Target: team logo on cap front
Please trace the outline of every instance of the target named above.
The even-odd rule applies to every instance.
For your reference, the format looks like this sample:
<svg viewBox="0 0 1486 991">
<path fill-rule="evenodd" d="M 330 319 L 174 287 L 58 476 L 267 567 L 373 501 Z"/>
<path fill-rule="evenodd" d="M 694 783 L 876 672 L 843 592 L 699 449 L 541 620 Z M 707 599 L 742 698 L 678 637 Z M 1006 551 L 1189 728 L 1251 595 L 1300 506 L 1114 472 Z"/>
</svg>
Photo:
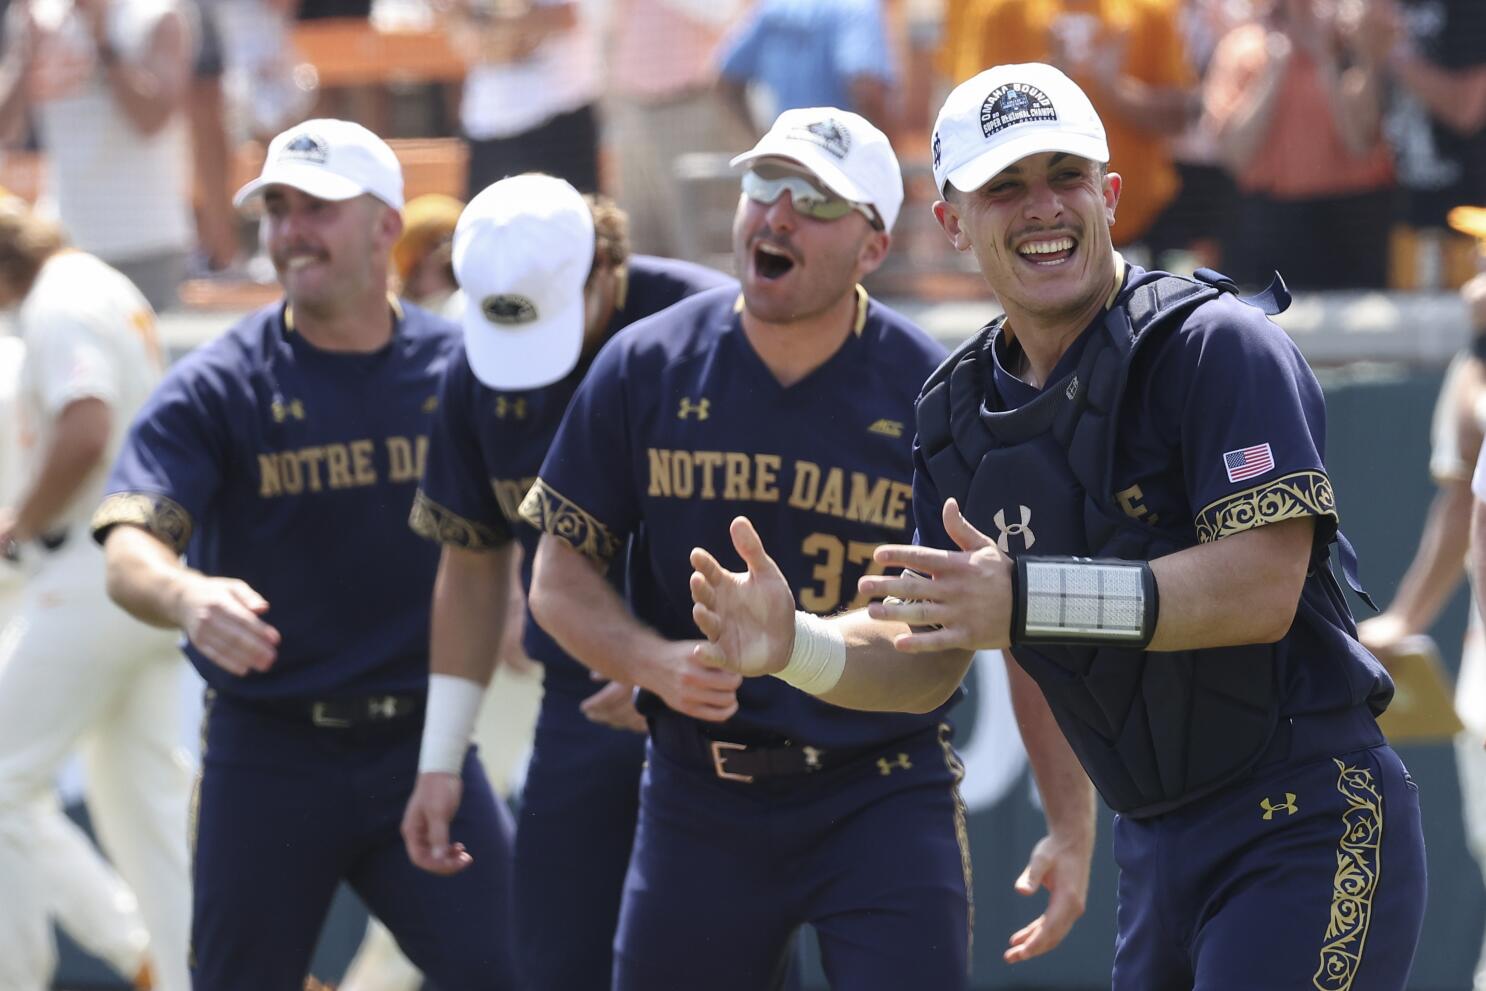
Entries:
<svg viewBox="0 0 1486 991">
<path fill-rule="evenodd" d="M 296 136 L 284 145 L 278 153 L 278 159 L 293 159 L 306 161 L 316 164 L 323 164 L 328 156 L 328 145 L 322 138 L 307 132 Z"/>
<path fill-rule="evenodd" d="M 802 139 L 817 144 L 838 159 L 844 158 L 850 149 L 850 135 L 836 120 L 828 118 L 808 125 L 793 127 L 789 133 L 790 137 Z"/>
<path fill-rule="evenodd" d="M 1036 87 L 1021 83 L 1011 83 L 999 87 L 991 92 L 983 103 L 980 112 L 980 120 L 983 136 L 987 138 L 1005 129 L 1019 124 L 1039 122 L 1056 121 L 1058 117 L 1050 99 Z"/>
<path fill-rule="evenodd" d="M 942 155 L 940 134 L 936 131 L 933 136 L 932 147 L 932 162 L 933 168 L 937 170 L 940 167 Z"/>
<path fill-rule="evenodd" d="M 533 322 L 538 318 L 537 308 L 527 297 L 513 294 L 487 296 L 481 302 L 481 310 L 486 319 L 493 323 L 504 325 L 516 325 Z"/>
</svg>

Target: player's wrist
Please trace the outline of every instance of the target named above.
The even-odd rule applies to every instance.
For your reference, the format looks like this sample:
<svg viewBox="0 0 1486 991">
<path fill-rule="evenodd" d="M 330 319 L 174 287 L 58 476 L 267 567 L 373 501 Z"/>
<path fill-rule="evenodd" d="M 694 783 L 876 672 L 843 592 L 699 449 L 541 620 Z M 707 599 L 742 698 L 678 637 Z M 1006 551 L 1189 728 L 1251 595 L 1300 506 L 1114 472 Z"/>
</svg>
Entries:
<svg viewBox="0 0 1486 991">
<path fill-rule="evenodd" d="M 846 645 L 844 637 L 835 625 L 822 618 L 803 611 L 796 611 L 794 619 L 794 642 L 788 660 L 782 669 L 773 673 L 775 677 L 808 694 L 819 696 L 831 691 L 839 682 L 844 672 L 846 656 Z"/>
<path fill-rule="evenodd" d="M 484 686 L 473 680 L 452 675 L 431 674 L 429 683 L 418 765 L 418 773 L 444 773 L 457 776 L 461 773 L 473 734 L 475 724 L 483 698 Z"/>
</svg>

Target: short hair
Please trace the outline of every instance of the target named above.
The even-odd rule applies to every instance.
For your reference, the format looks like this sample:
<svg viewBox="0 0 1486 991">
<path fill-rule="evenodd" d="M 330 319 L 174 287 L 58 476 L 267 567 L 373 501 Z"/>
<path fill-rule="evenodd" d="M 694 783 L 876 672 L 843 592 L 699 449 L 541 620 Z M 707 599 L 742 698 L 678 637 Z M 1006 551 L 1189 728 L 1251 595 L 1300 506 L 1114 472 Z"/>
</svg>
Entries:
<svg viewBox="0 0 1486 991">
<path fill-rule="evenodd" d="M 59 226 L 51 221 L 36 215 L 22 199 L 6 193 L 0 200 L 0 282 L 17 295 L 28 292 L 43 264 L 67 243 Z"/>
<path fill-rule="evenodd" d="M 590 275 L 601 268 L 618 268 L 627 261 L 631 253 L 629 219 L 626 212 L 610 197 L 597 193 L 590 193 L 583 196 L 592 210 L 595 233 L 595 255 Z"/>
</svg>

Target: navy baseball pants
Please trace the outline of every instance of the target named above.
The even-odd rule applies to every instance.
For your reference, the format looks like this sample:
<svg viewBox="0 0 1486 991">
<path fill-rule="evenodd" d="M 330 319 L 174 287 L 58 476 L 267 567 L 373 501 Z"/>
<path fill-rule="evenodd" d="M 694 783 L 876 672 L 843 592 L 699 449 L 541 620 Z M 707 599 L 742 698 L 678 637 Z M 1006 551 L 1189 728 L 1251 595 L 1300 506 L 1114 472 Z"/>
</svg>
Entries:
<svg viewBox="0 0 1486 991">
<path fill-rule="evenodd" d="M 705 988 L 709 991 L 761 991 L 785 980 L 792 934 L 807 921 L 817 929 L 825 972 L 833 987 L 862 991 L 926 988 L 951 991 L 967 987 L 971 936 L 969 857 L 964 841 L 964 808 L 956 791 L 962 768 L 949 744 L 948 726 L 896 741 L 835 769 L 744 782 L 725 780 L 662 744 L 651 743 L 641 791 L 641 812 L 615 946 L 614 991 Z"/>
<path fill-rule="evenodd" d="M 1113 991 L 1254 991 L 1258 989 L 1313 989 L 1317 991 L 1404 991 L 1422 925 L 1426 894 L 1426 870 L 1417 789 L 1394 750 L 1383 745 L 1282 763 L 1194 804 L 1151 819 L 1116 818 L 1114 843 L 1121 871 Z"/>
<path fill-rule="evenodd" d="M 578 708 L 582 688 L 591 693 L 600 687 L 585 678 L 580 690 L 551 677 L 550 673 L 537 722 L 532 753 L 517 818 L 515 868 L 517 963 L 525 991 L 559 991 L 607 988 L 622 887 L 634 837 L 645 736 L 592 723 Z"/>
<path fill-rule="evenodd" d="M 465 991 L 508 991 L 516 986 L 510 948 L 510 823 L 472 750 L 463 766 L 464 795 L 450 837 L 465 844 L 475 861 L 466 871 L 446 879 L 419 870 L 407 857 L 398 828 L 416 776 L 422 719 L 415 716 L 350 729 L 317 727 L 305 716 L 272 711 L 219 696 L 209 702 L 203 730 L 203 769 L 195 804 L 192 969 L 194 987 L 216 991 L 300 991 L 329 905 L 341 879 L 347 881 L 374 914 L 386 924 L 412 962 L 440 987 Z"/>
</svg>

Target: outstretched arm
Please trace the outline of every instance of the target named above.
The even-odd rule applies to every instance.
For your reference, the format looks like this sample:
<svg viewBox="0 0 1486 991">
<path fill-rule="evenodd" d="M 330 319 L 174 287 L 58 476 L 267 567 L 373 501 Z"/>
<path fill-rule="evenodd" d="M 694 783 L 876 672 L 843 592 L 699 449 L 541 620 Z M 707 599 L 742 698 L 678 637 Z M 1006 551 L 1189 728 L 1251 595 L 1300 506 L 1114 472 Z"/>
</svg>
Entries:
<svg viewBox="0 0 1486 991">
<path fill-rule="evenodd" d="M 136 526 L 121 523 L 109 529 L 105 544 L 106 580 L 109 598 L 140 621 L 160 627 L 179 628 L 204 656 L 230 673 L 241 676 L 251 671 L 264 671 L 273 666 L 281 634 L 261 618 L 270 606 L 253 588 L 238 579 L 207 576 L 186 566 L 172 548 L 148 531 Z"/>
</svg>

